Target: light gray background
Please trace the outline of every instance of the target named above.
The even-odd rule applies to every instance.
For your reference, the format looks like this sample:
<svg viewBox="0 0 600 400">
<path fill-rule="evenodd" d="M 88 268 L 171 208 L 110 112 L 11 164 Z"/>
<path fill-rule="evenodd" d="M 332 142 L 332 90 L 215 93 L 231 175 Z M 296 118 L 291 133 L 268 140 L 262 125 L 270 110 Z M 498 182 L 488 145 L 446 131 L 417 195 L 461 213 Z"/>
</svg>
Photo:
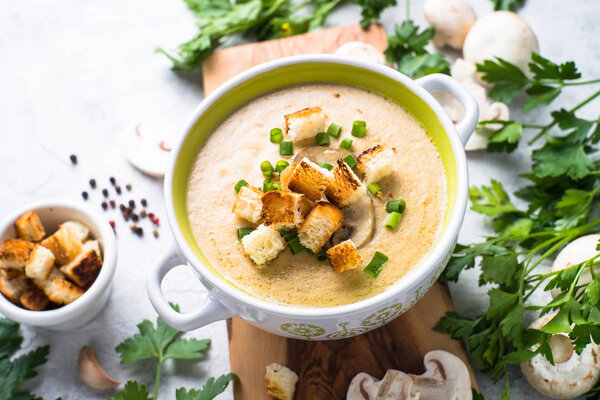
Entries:
<svg viewBox="0 0 600 400">
<path fill-rule="evenodd" d="M 122 129 L 132 121 L 156 121 L 171 127 L 170 135 L 177 136 L 184 122 L 203 97 L 200 73 L 177 75 L 169 70 L 170 64 L 166 58 L 153 52 L 158 45 L 171 48 L 195 34 L 194 18 L 180 0 L 106 0 L 101 2 L 73 0 L 0 0 L 0 189 L 0 217 L 29 202 L 48 197 L 79 198 L 90 177 L 96 177 L 100 187 L 107 186 L 108 176 L 115 175 L 121 184 L 132 182 L 134 190 L 124 198 L 147 198 L 152 208 L 165 223 L 162 195 L 162 181 L 147 178 L 131 167 L 122 156 L 118 143 Z M 119 260 L 111 298 L 107 306 L 94 321 L 68 333 L 25 328 L 25 349 L 48 343 L 52 346 L 49 362 L 30 386 L 36 393 L 48 399 L 99 399 L 114 394 L 94 392 L 83 385 L 76 371 L 78 353 L 83 344 L 94 347 L 109 373 L 123 381 L 131 377 L 152 385 L 154 367 L 146 362 L 121 367 L 114 347 L 136 330 L 135 326 L 143 318 L 155 319 L 156 315 L 146 296 L 144 282 L 146 272 L 172 239 L 163 222 L 159 241 L 147 234 L 142 240 L 130 234 L 125 223 L 118 227 Z M 529 0 L 519 12 L 531 25 L 539 39 L 542 54 L 554 60 L 575 60 L 586 78 L 600 77 L 600 3 L 596 0 Z M 173 398 L 176 387 L 200 387 L 206 378 L 230 371 L 225 323 L 216 323 L 187 335 L 214 341 L 208 358 L 205 362 L 168 364 L 165 369 L 159 398 Z M 472 184 L 485 184 L 491 176 L 502 181 L 507 189 L 512 190 L 525 183 L 515 175 L 528 167 L 527 151 L 521 149 L 512 155 L 468 154 Z M 182 268 L 170 275 L 164 285 L 169 297 L 188 311 L 203 298 L 200 285 L 188 269 Z M 482 312 L 487 306 L 486 288 L 476 288 L 475 272 L 466 274 L 452 290 L 457 310 L 468 313 Z M 469 211 L 461 236 L 462 243 L 475 240 L 490 231 L 481 218 Z M 327 23 L 331 26 L 358 22 L 359 7 L 345 6 L 335 11 Z M 525 383 L 516 368 L 513 373 L 513 398 L 542 398 Z M 499 398 L 502 385 L 493 385 L 487 376 L 478 373 L 478 384 L 488 399 Z M 387 31 L 404 18 L 404 1 L 399 7 L 385 12 L 383 19 Z M 556 105 L 573 102 L 592 91 L 586 88 L 566 89 Z M 480 16 L 491 12 L 491 2 L 487 0 L 469 0 Z M 420 1 L 413 1 L 410 14 L 419 23 L 424 24 Z M 536 111 L 526 116 L 529 121 L 542 124 L 548 117 L 546 112 Z M 70 166 L 68 155 L 76 152 L 80 161 L 77 167 Z M 99 208 L 100 196 L 97 191 L 91 195 L 90 203 Z M 597 106 L 591 105 L 583 113 L 595 117 L 592 112 Z M 233 398 L 230 389 L 220 399 Z M 107 213 L 107 219 L 116 218 L 116 213 Z"/>
</svg>

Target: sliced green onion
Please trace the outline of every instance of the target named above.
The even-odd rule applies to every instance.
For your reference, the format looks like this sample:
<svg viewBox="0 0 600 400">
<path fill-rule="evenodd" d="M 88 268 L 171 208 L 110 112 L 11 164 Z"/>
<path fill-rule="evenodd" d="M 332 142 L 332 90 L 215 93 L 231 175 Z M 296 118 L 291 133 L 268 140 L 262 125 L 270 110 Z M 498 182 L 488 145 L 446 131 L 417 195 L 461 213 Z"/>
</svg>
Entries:
<svg viewBox="0 0 600 400">
<path fill-rule="evenodd" d="M 366 274 L 375 279 L 378 277 L 388 259 L 386 255 L 378 251 L 376 251 L 372 259 L 368 264 L 363 271 Z"/>
<path fill-rule="evenodd" d="M 239 192 L 243 186 L 247 186 L 248 184 L 249 183 L 244 180 L 242 179 L 243 180 L 239 180 L 234 187 L 235 192 L 238 193 L 240 193 Z"/>
<path fill-rule="evenodd" d="M 288 162 L 284 160 L 280 160 L 276 162 L 275 171 L 280 173 L 284 170 L 289 166 L 289 162 Z"/>
<path fill-rule="evenodd" d="M 289 231 L 284 229 L 279 229 L 278 232 L 283 238 L 286 234 L 292 233 L 292 231 Z"/>
<path fill-rule="evenodd" d="M 273 190 L 273 182 L 271 178 L 268 178 L 263 181 L 263 192 L 265 193 L 271 190 Z"/>
<path fill-rule="evenodd" d="M 402 214 L 403 214 L 406 208 L 406 204 L 404 200 L 402 199 L 398 199 L 400 200 L 392 200 L 387 202 L 386 205 L 386 211 L 389 213 L 396 212 Z"/>
<path fill-rule="evenodd" d="M 353 136 L 361 138 L 365 136 L 366 134 L 366 123 L 367 122 L 358 120 L 353 122 L 353 124 L 351 132 L 352 136 Z"/>
<path fill-rule="evenodd" d="M 286 241 L 287 242 L 288 242 L 298 237 L 296 233 L 294 232 L 290 232 L 283 235 L 282 236 Z"/>
<path fill-rule="evenodd" d="M 380 186 L 379 186 L 377 182 L 373 182 L 368 185 L 367 184 L 367 189 L 373 196 L 377 196 L 382 190 Z"/>
<path fill-rule="evenodd" d="M 334 166 L 328 163 L 324 162 L 323 162 L 318 165 L 322 168 L 326 169 L 330 171 L 334 168 Z"/>
<path fill-rule="evenodd" d="M 298 236 L 287 242 L 291 250 L 294 255 L 299 253 L 300 252 L 306 248 L 300 243 Z"/>
<path fill-rule="evenodd" d="M 402 214 L 394 211 L 389 214 L 387 218 L 385 223 L 385 227 L 391 230 L 395 230 L 400 222 L 402 217 Z"/>
<path fill-rule="evenodd" d="M 343 158 L 343 161 L 352 169 L 354 169 L 357 165 L 357 163 L 354 157 L 350 154 Z"/>
<path fill-rule="evenodd" d="M 273 168 L 270 162 L 268 161 L 263 161 L 260 166 L 260 168 L 264 176 L 270 177 L 271 176 L 273 172 Z"/>
<path fill-rule="evenodd" d="M 270 132 L 270 141 L 273 143 L 281 143 L 283 140 L 283 134 L 281 129 L 277 128 L 273 128 Z"/>
<path fill-rule="evenodd" d="M 316 144 L 319 146 L 328 146 L 330 143 L 329 134 L 326 132 L 321 132 L 316 135 Z"/>
<path fill-rule="evenodd" d="M 352 145 L 353 140 L 348 138 L 344 138 L 346 139 L 343 139 L 339 146 L 339 147 L 347 150 L 351 150 L 350 149 Z"/>
<path fill-rule="evenodd" d="M 276 184 L 272 184 L 271 189 L 272 190 L 276 190 L 280 191 L 281 189 L 280 185 Z"/>
<path fill-rule="evenodd" d="M 317 260 L 321 261 L 324 260 L 328 259 L 328 257 L 325 249 L 323 247 L 319 252 L 315 254 Z"/>
<path fill-rule="evenodd" d="M 285 156 L 289 156 L 293 155 L 293 142 L 289 141 L 282 141 L 280 144 L 280 155 Z"/>
<path fill-rule="evenodd" d="M 333 137 L 338 138 L 341 132 L 342 128 L 341 126 L 334 123 L 331 123 L 327 129 L 327 134 Z"/>
<path fill-rule="evenodd" d="M 242 228 L 238 228 L 238 239 L 241 243 L 242 238 L 247 235 L 254 231 L 254 228 L 250 227 L 240 227 Z"/>
</svg>

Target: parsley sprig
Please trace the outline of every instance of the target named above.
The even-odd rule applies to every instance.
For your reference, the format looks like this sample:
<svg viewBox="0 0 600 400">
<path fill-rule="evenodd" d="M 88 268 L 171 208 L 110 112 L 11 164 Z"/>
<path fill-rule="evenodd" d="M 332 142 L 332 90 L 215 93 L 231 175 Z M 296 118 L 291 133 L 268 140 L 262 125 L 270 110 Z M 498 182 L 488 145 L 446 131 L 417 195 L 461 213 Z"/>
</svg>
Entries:
<svg viewBox="0 0 600 400">
<path fill-rule="evenodd" d="M 138 326 L 139 333 L 135 334 L 118 345 L 115 350 L 121 354 L 121 364 L 127 364 L 138 361 L 151 359 L 157 362 L 153 397 L 149 397 L 149 392 L 145 385 L 134 381 L 127 381 L 124 390 L 118 393 L 112 400 L 157 400 L 159 388 L 162 366 L 165 361 L 169 359 L 179 360 L 184 359 L 203 359 L 210 344 L 210 339 L 181 339 L 183 333 L 169 326 L 159 317 L 156 322 L 156 328 L 150 320 L 143 320 Z M 196 389 L 188 390 L 184 388 L 176 389 L 176 400 L 208 400 L 212 399 L 225 390 L 229 382 L 238 378 L 235 374 L 230 373 L 216 378 L 209 378 L 201 390 Z M 180 311 L 178 305 L 171 305 L 175 310 Z"/>
<path fill-rule="evenodd" d="M 506 379 L 504 398 L 511 396 L 506 366 L 525 361 L 540 353 L 553 363 L 548 341 L 553 333 L 567 332 L 577 352 L 581 352 L 591 340 L 600 341 L 600 278 L 595 274 L 594 267 L 600 264 L 600 246 L 598 256 L 560 271 L 545 273 L 539 266 L 571 241 L 583 235 L 600 232 L 600 219 L 591 218 L 592 210 L 600 204 L 600 162 L 592 157 L 600 141 L 600 119 L 590 120 L 578 117 L 575 112 L 600 97 L 599 90 L 572 107 L 551 111 L 551 122 L 545 125 L 535 125 L 517 121 L 501 121 L 501 128 L 491 136 L 488 151 L 513 151 L 522 138 L 524 128 L 538 131 L 529 144 L 544 140 L 532 153 L 532 169 L 523 175 L 530 183 L 513 194 L 525 202 L 525 207 L 516 207 L 500 182 L 492 180 L 490 186 L 470 187 L 469 194 L 473 210 L 492 219 L 495 233 L 481 242 L 457 246 L 451 259 L 442 276 L 443 281 L 457 281 L 464 270 L 474 268 L 477 263 L 480 268 L 479 285 L 489 285 L 489 307 L 483 315 L 470 317 L 451 312 L 437 324 L 436 330 L 450 334 L 454 339 L 464 339 L 478 368 L 489 372 L 494 380 Z M 492 92 L 499 98 L 510 100 L 523 90 L 527 98 L 525 106 L 530 108 L 553 102 L 564 87 L 576 85 L 595 85 L 599 80 L 580 81 L 581 76 L 573 62 L 557 64 L 533 53 L 529 77 L 515 66 L 502 60 L 487 61 L 477 66 L 484 79 L 494 85 Z M 524 311 L 534 311 L 540 314 L 555 313 L 551 321 L 539 330 L 525 329 L 523 323 Z M 531 296 L 541 289 L 545 291 L 558 290 L 561 294 L 545 305 L 530 304 Z M 589 283 L 582 283 L 581 276 L 588 271 L 592 278 Z M 529 349 L 539 343 L 535 352 Z"/>
<path fill-rule="evenodd" d="M 19 324 L 8 319 L 4 318 L 0 318 L 0 377 L 0 399 L 16 399 L 41 400 L 41 398 L 27 391 L 20 387 L 22 383 L 37 376 L 38 373 L 37 368 L 47 362 L 47 357 L 49 353 L 50 347 L 46 346 L 39 347 L 30 352 L 15 358 L 12 358 L 20 348 L 23 338 L 19 333 Z"/>
</svg>

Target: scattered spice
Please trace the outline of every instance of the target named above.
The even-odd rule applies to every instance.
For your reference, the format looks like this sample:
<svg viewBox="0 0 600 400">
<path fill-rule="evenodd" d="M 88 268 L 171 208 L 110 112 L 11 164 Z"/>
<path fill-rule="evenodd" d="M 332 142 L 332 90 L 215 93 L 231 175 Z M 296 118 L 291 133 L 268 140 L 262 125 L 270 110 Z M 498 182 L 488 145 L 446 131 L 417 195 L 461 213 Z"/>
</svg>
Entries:
<svg viewBox="0 0 600 400">
<path fill-rule="evenodd" d="M 128 205 L 129 203 L 129 205 L 132 209 L 135 208 L 135 201 L 133 200 L 129 200 Z"/>
<path fill-rule="evenodd" d="M 119 207 L 122 212 L 124 212 L 126 210 L 126 206 L 124 204 L 120 204 Z"/>
<path fill-rule="evenodd" d="M 131 218 L 134 222 L 138 222 L 139 218 L 139 216 L 137 214 L 133 213 L 132 215 L 131 213 Z"/>
<path fill-rule="evenodd" d="M 141 218 L 145 218 L 147 215 L 146 211 L 145 210 L 141 210 L 140 215 Z"/>
<path fill-rule="evenodd" d="M 155 225 L 159 225 L 159 218 L 154 215 L 156 214 L 150 213 L 149 212 L 148 217 Z"/>
<path fill-rule="evenodd" d="M 108 193 L 109 194 L 107 189 L 103 189 L 102 192 L 102 193 L 105 198 L 108 197 Z"/>
<path fill-rule="evenodd" d="M 131 191 L 132 187 L 133 186 L 129 183 L 126 184 L 126 189 L 129 191 Z"/>
<path fill-rule="evenodd" d="M 147 205 L 147 201 L 144 197 L 142 200 L 141 198 L 141 202 L 142 206 L 146 207 Z"/>
<path fill-rule="evenodd" d="M 116 229 L 116 225 L 114 220 L 110 220 L 109 223 L 110 225 L 113 229 L 114 230 Z"/>
<path fill-rule="evenodd" d="M 116 184 L 116 180 L 115 178 L 111 176 L 109 179 L 110 183 L 114 186 Z"/>
<path fill-rule="evenodd" d="M 103 210 L 107 210 L 108 206 L 107 202 L 105 201 L 104 200 L 101 204 L 101 206 Z"/>
<path fill-rule="evenodd" d="M 70 155 L 70 160 L 73 165 L 76 165 L 78 161 L 77 156 L 75 154 L 71 154 L 73 155 Z"/>
<path fill-rule="evenodd" d="M 129 214 L 127 212 L 123 212 L 122 215 L 125 221 L 128 221 L 129 219 Z"/>
<path fill-rule="evenodd" d="M 136 224 L 131 224 L 130 226 L 130 230 L 133 232 L 136 230 L 137 226 Z"/>
<path fill-rule="evenodd" d="M 153 232 L 154 237 L 157 238 L 159 237 L 159 233 L 157 229 L 154 229 Z"/>
<path fill-rule="evenodd" d="M 118 185 L 116 185 L 115 188 L 116 193 L 120 195 L 122 190 L 120 189 L 122 188 Z"/>
<path fill-rule="evenodd" d="M 110 200 L 110 206 L 112 209 L 116 208 L 116 202 L 114 200 Z"/>
<path fill-rule="evenodd" d="M 143 228 L 141 227 L 137 227 L 135 231 L 135 233 L 139 236 L 143 236 Z"/>
<path fill-rule="evenodd" d="M 89 196 L 87 192 L 85 191 L 84 190 L 81 194 L 84 200 L 87 200 Z"/>
<path fill-rule="evenodd" d="M 92 189 L 95 189 L 96 187 L 96 180 L 92 178 L 92 179 L 89 180 L 89 184 Z"/>
</svg>

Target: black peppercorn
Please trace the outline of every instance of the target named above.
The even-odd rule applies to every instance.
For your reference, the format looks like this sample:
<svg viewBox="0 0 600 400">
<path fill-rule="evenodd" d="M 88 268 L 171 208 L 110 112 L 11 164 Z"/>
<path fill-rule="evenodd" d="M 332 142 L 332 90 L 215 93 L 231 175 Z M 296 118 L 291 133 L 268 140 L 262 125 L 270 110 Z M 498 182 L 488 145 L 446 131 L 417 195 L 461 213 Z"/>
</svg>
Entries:
<svg viewBox="0 0 600 400">
<path fill-rule="evenodd" d="M 84 190 L 81 194 L 83 198 L 83 199 L 87 200 L 88 198 L 88 193 L 85 191 Z"/>
<path fill-rule="evenodd" d="M 78 161 L 77 156 L 75 154 L 71 154 L 73 155 L 70 155 L 70 160 L 73 165 L 76 165 Z"/>
<path fill-rule="evenodd" d="M 102 192 L 102 193 L 104 197 L 108 197 L 108 193 L 109 194 L 107 189 L 103 189 Z"/>
<path fill-rule="evenodd" d="M 117 180 L 113 177 L 110 177 L 109 180 L 112 185 L 115 185 L 116 181 Z"/>
<path fill-rule="evenodd" d="M 104 211 L 105 210 L 108 208 L 108 205 L 105 201 L 101 203 L 101 205 Z"/>
<path fill-rule="evenodd" d="M 96 187 L 96 180 L 92 178 L 92 179 L 89 180 L 89 184 L 92 189 L 95 189 Z"/>
</svg>

